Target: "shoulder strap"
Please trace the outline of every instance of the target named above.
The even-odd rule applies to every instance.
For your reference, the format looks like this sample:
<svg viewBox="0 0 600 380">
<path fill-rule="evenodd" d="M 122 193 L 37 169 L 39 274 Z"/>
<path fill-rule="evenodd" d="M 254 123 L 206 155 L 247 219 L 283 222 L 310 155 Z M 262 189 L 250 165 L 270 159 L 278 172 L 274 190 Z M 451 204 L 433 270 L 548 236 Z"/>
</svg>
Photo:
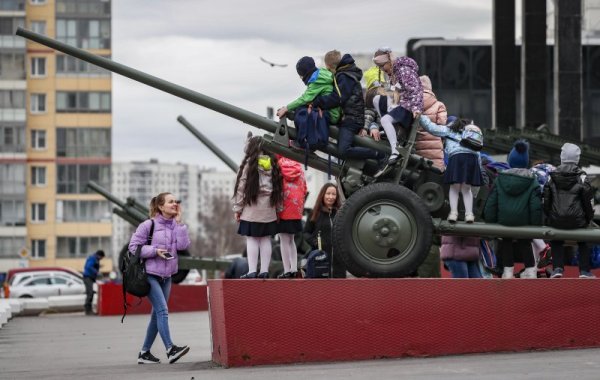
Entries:
<svg viewBox="0 0 600 380">
<path fill-rule="evenodd" d="M 334 75 L 333 78 L 334 86 L 341 100 L 341 93 L 339 87 L 337 83 L 336 75 Z"/>
<path fill-rule="evenodd" d="M 154 221 L 153 219 L 149 219 L 151 220 L 151 225 L 149 233 L 147 240 L 147 245 L 151 245 L 153 236 L 154 228 Z"/>
</svg>

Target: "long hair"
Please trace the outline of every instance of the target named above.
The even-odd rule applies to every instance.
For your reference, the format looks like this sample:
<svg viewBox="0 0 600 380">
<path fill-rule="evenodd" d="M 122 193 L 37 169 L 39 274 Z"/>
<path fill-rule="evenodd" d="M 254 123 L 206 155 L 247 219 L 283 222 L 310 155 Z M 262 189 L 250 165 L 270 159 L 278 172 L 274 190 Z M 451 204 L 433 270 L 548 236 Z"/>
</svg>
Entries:
<svg viewBox="0 0 600 380">
<path fill-rule="evenodd" d="M 327 190 L 332 187 L 336 188 L 336 199 L 335 203 L 333 207 L 337 209 L 341 207 L 340 197 L 338 193 L 336 185 L 332 183 L 326 183 L 320 190 L 314 205 L 312 212 L 310 216 L 310 221 L 315 222 L 318 218 L 319 214 L 324 206 L 324 197 Z"/>
<path fill-rule="evenodd" d="M 172 194 L 168 192 L 162 192 L 156 196 L 151 199 L 149 209 L 149 214 L 150 218 L 153 218 L 157 213 L 161 213 L 162 214 L 160 210 L 159 211 L 159 206 L 160 206 L 164 205 L 166 196 L 170 194 Z"/>
<path fill-rule="evenodd" d="M 263 139 L 259 136 L 248 138 L 245 148 L 245 156 L 240 166 L 237 176 L 234 188 L 234 198 L 236 193 L 243 173 L 246 171 L 246 181 L 242 192 L 243 196 L 242 201 L 242 205 L 251 205 L 256 203 L 260 188 L 259 183 L 258 160 L 259 155 L 263 153 L 262 150 Z M 281 174 L 278 166 L 277 161 L 273 155 L 269 154 L 271 160 L 272 168 L 271 173 L 273 190 L 270 199 L 270 204 L 274 207 L 282 202 L 282 183 Z"/>
</svg>

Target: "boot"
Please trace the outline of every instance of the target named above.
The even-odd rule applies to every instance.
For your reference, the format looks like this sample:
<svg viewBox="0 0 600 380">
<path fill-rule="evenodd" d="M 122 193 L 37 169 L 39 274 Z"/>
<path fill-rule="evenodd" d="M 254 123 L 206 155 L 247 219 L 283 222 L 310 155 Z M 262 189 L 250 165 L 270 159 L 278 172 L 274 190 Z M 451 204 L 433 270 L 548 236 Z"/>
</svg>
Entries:
<svg viewBox="0 0 600 380">
<path fill-rule="evenodd" d="M 502 275 L 503 280 L 504 279 L 510 279 L 514 278 L 514 267 L 504 267 Z"/>
<path fill-rule="evenodd" d="M 520 278 L 525 279 L 536 279 L 537 277 L 537 268 L 535 267 L 527 267 L 522 273 L 520 277 Z"/>
</svg>

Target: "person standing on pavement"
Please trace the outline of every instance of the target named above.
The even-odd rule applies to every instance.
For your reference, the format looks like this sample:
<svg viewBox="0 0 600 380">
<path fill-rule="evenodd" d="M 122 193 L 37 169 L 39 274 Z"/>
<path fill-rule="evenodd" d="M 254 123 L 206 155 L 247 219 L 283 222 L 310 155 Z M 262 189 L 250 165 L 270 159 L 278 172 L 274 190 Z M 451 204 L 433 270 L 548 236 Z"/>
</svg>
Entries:
<svg viewBox="0 0 600 380">
<path fill-rule="evenodd" d="M 83 277 L 86 293 L 86 297 L 84 306 L 85 314 L 88 315 L 93 315 L 92 306 L 92 301 L 94 292 L 93 287 L 99 272 L 100 266 L 100 261 L 106 256 L 103 250 L 99 250 L 87 257 L 84 267 L 83 273 Z"/>
<path fill-rule="evenodd" d="M 168 321 L 168 302 L 172 282 L 171 278 L 178 270 L 178 261 L 177 252 L 188 248 L 190 244 L 187 226 L 182 222 L 182 209 L 178 200 L 170 193 L 164 192 L 152 198 L 149 209 L 151 218 L 140 224 L 133 235 L 129 244 L 129 252 L 135 252 L 138 246 L 142 244 L 141 257 L 144 261 L 148 280 L 151 289 L 148 298 L 152 306 L 151 316 L 142 348 L 138 356 L 138 364 L 153 364 L 161 361 L 149 352 L 156 337 L 159 333 L 167 351 L 167 358 L 171 364 L 175 362 L 189 351 L 189 346 L 176 346 L 171 339 Z M 154 228 L 150 245 L 146 245 L 153 224 Z"/>
</svg>

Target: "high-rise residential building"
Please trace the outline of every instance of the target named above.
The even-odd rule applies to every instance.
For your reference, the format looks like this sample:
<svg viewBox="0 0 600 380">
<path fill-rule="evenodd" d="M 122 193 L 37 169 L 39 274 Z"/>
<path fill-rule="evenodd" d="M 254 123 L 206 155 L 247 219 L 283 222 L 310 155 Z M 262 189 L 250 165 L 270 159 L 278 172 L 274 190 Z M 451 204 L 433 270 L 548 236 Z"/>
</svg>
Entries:
<svg viewBox="0 0 600 380">
<path fill-rule="evenodd" d="M 94 180 L 104 187 L 111 188 L 111 77 L 110 72 L 13 35 L 17 26 L 21 26 L 99 55 L 111 57 L 111 0 L 0 0 L 0 222 L 0 258 L 5 259 L 0 268 L 13 265 L 19 253 L 26 253 L 29 266 L 61 265 L 81 270 L 86 256 L 98 249 L 104 249 L 110 256 L 112 228 L 109 203 L 86 187 L 87 181 Z M 101 266 L 104 271 L 111 270 L 110 259 Z"/>
</svg>

